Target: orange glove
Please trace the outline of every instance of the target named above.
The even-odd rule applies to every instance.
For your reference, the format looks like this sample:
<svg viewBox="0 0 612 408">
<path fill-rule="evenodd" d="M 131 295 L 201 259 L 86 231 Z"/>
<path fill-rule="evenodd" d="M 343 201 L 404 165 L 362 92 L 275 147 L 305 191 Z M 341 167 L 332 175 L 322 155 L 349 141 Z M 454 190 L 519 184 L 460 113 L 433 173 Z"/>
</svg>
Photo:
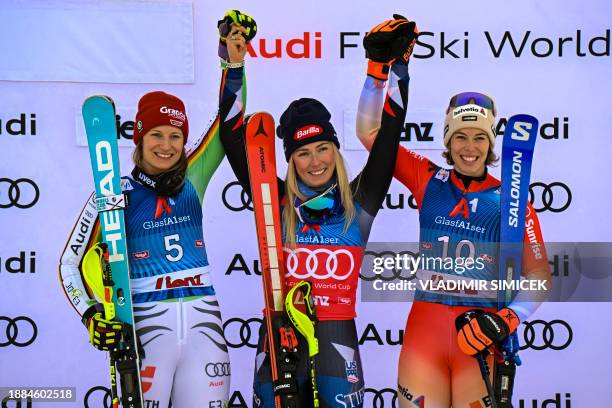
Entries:
<svg viewBox="0 0 612 408">
<path fill-rule="evenodd" d="M 418 30 L 415 23 L 398 14 L 393 14 L 393 20 L 386 20 L 371 29 L 364 38 L 363 42 L 368 60 L 368 75 L 380 80 L 386 80 L 388 76 L 389 66 L 396 58 L 402 58 L 406 63 L 408 62 L 418 35 Z"/>
<path fill-rule="evenodd" d="M 496 313 L 487 312 L 483 310 L 476 309 L 470 310 L 457 317 L 455 324 L 458 332 L 457 338 L 459 348 L 466 354 L 472 356 L 481 352 L 494 344 L 500 343 L 516 330 L 520 322 L 518 317 L 514 311 L 508 308 L 504 308 Z"/>
</svg>

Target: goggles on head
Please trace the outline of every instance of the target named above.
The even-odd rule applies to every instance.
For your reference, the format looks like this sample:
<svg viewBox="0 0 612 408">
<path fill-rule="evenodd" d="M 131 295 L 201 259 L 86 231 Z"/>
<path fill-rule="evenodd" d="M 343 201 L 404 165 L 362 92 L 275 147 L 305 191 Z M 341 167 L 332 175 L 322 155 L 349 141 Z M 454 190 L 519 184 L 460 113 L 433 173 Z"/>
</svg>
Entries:
<svg viewBox="0 0 612 408">
<path fill-rule="evenodd" d="M 464 92 L 453 96 L 450 100 L 446 113 L 447 114 L 453 109 L 461 106 L 469 104 L 473 104 L 477 105 L 481 107 L 492 111 L 494 118 L 497 114 L 494 102 L 492 98 L 484 94 L 476 92 Z"/>
</svg>

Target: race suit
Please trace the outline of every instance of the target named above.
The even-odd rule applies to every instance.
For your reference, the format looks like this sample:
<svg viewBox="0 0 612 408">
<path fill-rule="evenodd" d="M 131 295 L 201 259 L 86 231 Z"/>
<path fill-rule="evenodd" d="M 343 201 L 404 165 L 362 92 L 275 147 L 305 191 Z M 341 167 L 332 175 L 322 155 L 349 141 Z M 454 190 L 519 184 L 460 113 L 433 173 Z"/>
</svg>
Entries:
<svg viewBox="0 0 612 408">
<path fill-rule="evenodd" d="M 210 277 L 210 267 L 204 242 L 202 226 L 202 203 L 207 185 L 224 156 L 218 133 L 218 118 L 187 153 L 189 162 L 184 186 L 178 194 L 168 197 L 159 196 L 153 189 L 130 177 L 122 177 L 121 182 L 122 191 L 127 195 L 129 204 L 125 211 L 125 219 L 135 326 L 137 335 L 144 350 L 144 357 L 141 362 L 141 380 L 145 406 L 168 406 L 169 400 L 175 408 L 206 407 L 223 407 L 229 399 L 230 373 L 228 349 L 223 334 L 221 314 Z M 84 281 L 81 271 L 83 256 L 90 247 L 101 240 L 99 219 L 93 193 L 78 218 L 61 258 L 60 277 L 66 295 L 81 317 L 89 307 L 97 302 Z"/>
<path fill-rule="evenodd" d="M 422 259 L 479 258 L 481 267 L 462 270 L 448 270 L 435 261 L 417 271 L 417 278 L 421 281 L 439 282 L 447 280 L 498 280 L 497 264 L 500 236 L 500 181 L 486 172 L 482 177 L 466 177 L 451 169 L 442 168 L 414 152 L 400 146 L 393 176 L 411 191 L 418 206 L 420 227 L 419 250 Z M 489 291 L 427 291 L 418 289 L 406 325 L 399 363 L 398 382 L 398 399 L 402 408 L 415 407 L 440 408 L 456 407 L 483 408 L 491 405 L 476 360 L 462 353 L 458 347 L 455 320 L 457 316 L 470 309 L 479 308 L 492 312 L 496 311 L 497 293 Z M 370 149 L 374 134 L 379 125 L 377 116 L 382 108 L 382 93 L 380 85 L 367 77 L 361 95 L 357 117 L 357 133 L 363 144 Z M 529 203 L 527 210 L 523 255 L 522 274 L 526 278 L 534 271 L 549 268 L 538 219 L 535 211 Z M 537 303 L 516 301 L 509 305 L 523 321 L 537 307 Z M 493 359 L 487 360 L 491 367 Z"/>
<path fill-rule="evenodd" d="M 316 376 L 321 407 L 363 407 L 364 381 L 354 320 L 357 285 L 362 258 L 373 221 L 386 195 L 392 177 L 395 157 L 406 110 L 407 66 L 399 61 L 392 68 L 385 110 L 382 114 L 379 136 L 363 170 L 350 184 L 356 211 L 356 215 L 346 230 L 343 209 L 320 224 L 310 225 L 298 221 L 295 232 L 295 247 L 285 247 L 286 287 L 291 287 L 304 278 L 313 281 L 313 296 L 316 301 L 316 313 L 319 320 L 315 329 L 320 351 L 316 358 Z M 224 71 L 220 99 L 221 139 L 229 161 L 244 190 L 250 194 L 249 176 L 245 152 L 243 129 L 244 114 L 243 103 L 247 95 L 243 82 L 243 68 L 231 68 Z M 274 407 L 269 358 L 264 350 L 266 330 L 265 323 L 260 329 L 255 369 L 253 405 L 259 407 Z M 308 360 L 306 341 L 298 334 L 300 357 L 297 371 L 301 400 L 310 407 L 312 393 L 308 380 Z M 279 196 L 282 211 L 293 211 L 291 204 L 282 203 L 285 192 L 284 182 L 278 178 Z M 308 197 L 309 189 L 300 182 L 300 190 Z"/>
</svg>

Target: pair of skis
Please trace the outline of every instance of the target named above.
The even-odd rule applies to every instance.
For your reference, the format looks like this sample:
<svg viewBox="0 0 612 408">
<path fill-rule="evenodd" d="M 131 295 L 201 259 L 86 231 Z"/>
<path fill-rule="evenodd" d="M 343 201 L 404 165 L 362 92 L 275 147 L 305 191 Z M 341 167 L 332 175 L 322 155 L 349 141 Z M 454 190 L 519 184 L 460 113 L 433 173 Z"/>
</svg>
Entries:
<svg viewBox="0 0 612 408">
<path fill-rule="evenodd" d="M 520 279 L 522 266 L 522 254 L 527 205 L 528 201 L 531 168 L 534 148 L 538 132 L 538 121 L 535 117 L 524 114 L 520 114 L 511 117 L 507 123 L 502 148 L 501 206 L 500 217 L 500 249 L 498 263 L 498 279 L 507 282 Z M 516 365 L 515 361 L 517 349 L 509 348 L 519 346 L 507 341 L 500 346 L 503 361 L 494 362 L 493 385 L 490 380 L 490 371 L 486 361 L 487 350 L 475 356 L 478 361 L 479 367 L 488 392 L 492 408 L 512 408 L 512 395 Z M 498 311 L 511 304 L 513 296 L 512 290 L 498 291 Z"/>
<path fill-rule="evenodd" d="M 312 288 L 309 281 L 302 281 L 287 292 L 284 283 L 283 243 L 282 239 L 275 154 L 275 130 L 274 121 L 270 114 L 261 111 L 250 116 L 246 124 L 246 151 L 248 163 L 259 250 L 261 261 L 267 331 L 267 347 L 271 368 L 276 408 L 306 408 L 301 404 L 298 392 L 296 375 L 298 342 L 293 329 L 297 330 L 307 339 L 313 397 L 313 407 L 319 407 L 318 392 L 316 383 L 314 358 L 318 352 L 318 344 L 314 331 L 314 306 L 310 295 Z M 299 290 L 303 292 L 307 313 L 305 314 L 296 309 L 293 304 L 294 293 Z"/>
<path fill-rule="evenodd" d="M 104 307 L 105 319 L 121 321 L 124 327 L 121 339 L 114 349 L 110 351 L 110 365 L 111 391 L 114 408 L 119 407 L 119 398 L 117 394 L 116 373 L 120 374 L 121 406 L 128 408 L 143 408 L 143 403 L 140 376 L 140 360 L 138 352 L 131 297 L 130 279 L 124 217 L 123 210 L 127 202 L 121 190 L 116 120 L 114 103 L 109 97 L 96 95 L 86 99 L 82 108 L 82 113 L 86 131 L 96 195 L 96 204 L 99 214 L 103 244 L 94 246 L 86 255 L 83 264 L 85 279 Z"/>
</svg>

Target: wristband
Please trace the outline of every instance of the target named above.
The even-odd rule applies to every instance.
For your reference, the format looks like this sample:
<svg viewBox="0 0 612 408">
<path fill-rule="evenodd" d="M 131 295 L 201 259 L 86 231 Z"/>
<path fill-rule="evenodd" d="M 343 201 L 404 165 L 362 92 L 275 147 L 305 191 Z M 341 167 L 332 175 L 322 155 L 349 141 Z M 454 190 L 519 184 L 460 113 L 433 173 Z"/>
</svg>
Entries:
<svg viewBox="0 0 612 408">
<path fill-rule="evenodd" d="M 221 59 L 221 67 L 222 69 L 235 68 L 239 68 L 244 67 L 245 63 L 244 60 L 240 62 L 229 62 L 223 59 Z"/>
<path fill-rule="evenodd" d="M 390 63 L 379 62 L 368 60 L 367 71 L 367 75 L 379 80 L 383 81 L 387 81 L 390 68 Z"/>
</svg>

